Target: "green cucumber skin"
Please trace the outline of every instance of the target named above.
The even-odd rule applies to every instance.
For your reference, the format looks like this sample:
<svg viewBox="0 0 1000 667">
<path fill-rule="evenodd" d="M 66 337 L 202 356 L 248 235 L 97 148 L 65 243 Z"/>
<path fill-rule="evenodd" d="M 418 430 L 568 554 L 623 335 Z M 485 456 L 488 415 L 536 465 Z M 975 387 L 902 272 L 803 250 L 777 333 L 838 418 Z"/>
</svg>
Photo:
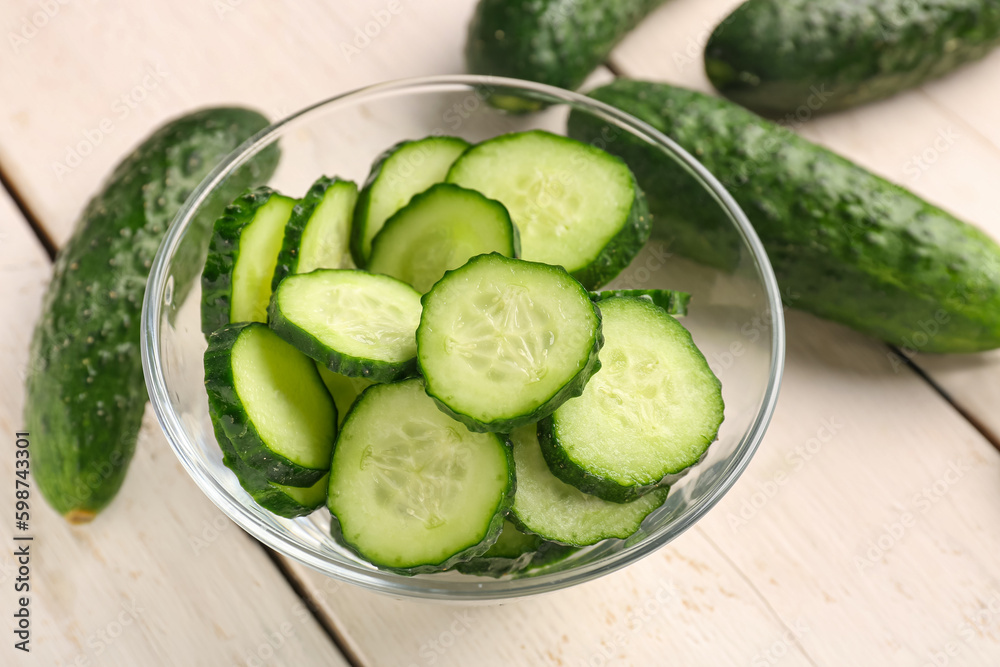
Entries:
<svg viewBox="0 0 1000 667">
<path fill-rule="evenodd" d="M 231 357 L 232 348 L 240 334 L 249 327 L 267 327 L 261 323 L 240 322 L 226 325 L 212 332 L 208 337 L 208 346 L 204 355 L 205 383 L 212 422 L 216 431 L 221 431 L 232 444 L 241 460 L 247 465 L 263 473 L 267 480 L 289 486 L 307 487 L 312 485 L 328 472 L 327 468 L 315 469 L 307 468 L 269 450 L 265 447 L 245 412 L 235 391 Z M 321 382 L 317 371 L 317 382 Z"/>
<path fill-rule="evenodd" d="M 281 250 L 279 254 L 272 283 L 272 293 L 286 276 L 298 273 L 299 251 L 303 234 L 315 210 L 322 202 L 329 189 L 340 184 L 354 185 L 353 182 L 335 177 L 322 176 L 312 185 L 307 193 L 295 206 L 286 226 Z"/>
<path fill-rule="evenodd" d="M 417 140 L 404 140 L 390 147 L 377 157 L 372 166 L 369 174 L 358 195 L 350 238 L 350 251 L 355 265 L 360 268 L 365 268 L 367 264 L 367 255 L 363 246 L 373 187 L 381 174 L 387 160 L 402 148 L 410 144 L 430 138 L 426 138 Z M 463 138 L 441 135 L 438 139 L 451 140 L 469 145 Z"/>
<path fill-rule="evenodd" d="M 753 224 L 767 251 L 787 305 L 842 323 L 904 349 L 940 353 L 968 353 L 1000 347 L 1000 247 L 983 232 L 849 161 L 727 101 L 668 85 L 621 79 L 590 94 L 637 117 L 673 138 L 726 185 Z M 652 178 L 665 160 L 622 135 L 607 146 Z M 569 128 L 574 137 L 598 136 L 602 126 L 582 116 L 572 113 Z M 693 230 L 699 223 L 700 209 L 679 209 Z M 668 199 L 681 184 L 663 178 L 660 191 Z"/>
<path fill-rule="evenodd" d="M 775 116 L 800 113 L 812 115 L 839 110 L 884 98 L 947 73 L 968 62 L 980 59 L 1000 43 L 1000 5 L 994 0 L 950 0 L 927 2 L 908 0 L 833 0 L 825 3 L 808 0 L 750 0 L 739 7 L 714 30 L 704 51 L 705 69 L 714 86 L 726 97 L 761 114 Z"/>
<path fill-rule="evenodd" d="M 624 225 L 608 242 L 595 258 L 587 266 L 571 273 L 587 289 L 594 289 L 609 282 L 624 270 L 650 238 L 652 223 L 647 201 L 643 191 L 639 186 L 634 175 L 630 172 L 636 195 Z"/>
<path fill-rule="evenodd" d="M 578 549 L 546 540 L 532 533 L 524 532 L 533 539 L 533 545 L 518 556 L 502 555 L 494 555 L 495 545 L 481 556 L 456 564 L 455 569 L 463 574 L 496 578 L 511 574 L 515 578 L 530 576 L 532 571 L 545 567 L 568 556 Z M 513 523 L 510 516 L 506 518 Z"/>
<path fill-rule="evenodd" d="M 615 297 L 632 297 L 641 298 L 649 301 L 661 308 L 668 314 L 675 317 L 686 316 L 688 311 L 688 307 L 691 297 L 689 293 L 679 291 L 655 289 L 648 290 L 636 289 L 590 291 L 591 299 L 598 303 L 602 300 Z"/>
<path fill-rule="evenodd" d="M 139 352 L 140 310 L 148 274 L 157 247 L 181 205 L 217 163 L 248 138 L 268 125 L 267 119 L 254 111 L 238 108 L 208 108 L 171 121 L 145 140 L 133 153 L 121 161 L 81 215 L 72 237 L 59 254 L 32 341 L 26 387 L 25 422 L 33 441 L 33 473 L 44 498 L 71 522 L 87 522 L 110 502 L 121 485 L 134 450 L 147 397 Z M 239 191 L 269 178 L 277 163 L 277 151 L 267 151 L 234 175 L 220 191 L 225 200 L 213 210 L 210 203 L 205 210 L 214 216 Z M 174 299 L 179 303 L 197 272 L 182 273 L 184 266 L 201 266 L 198 257 L 178 267 Z"/>
<path fill-rule="evenodd" d="M 584 267 L 571 271 L 571 275 L 587 289 L 596 289 L 613 279 L 625 269 L 650 238 L 653 225 L 645 193 L 640 186 L 635 174 L 627 164 L 622 164 L 629 173 L 629 178 L 635 195 L 625 221 L 619 229 Z M 536 135 L 551 141 L 559 141 L 571 146 L 578 143 L 570 138 L 543 130 L 528 130 L 498 136 L 471 147 L 454 162 L 446 180 L 447 183 L 456 183 L 461 180 L 458 173 L 462 167 L 462 159 L 489 144 L 505 143 L 518 140 L 527 135 Z M 619 162 L 618 157 L 591 144 L 587 149 L 603 158 Z M 580 157 L 578 153 L 573 159 Z"/>
<path fill-rule="evenodd" d="M 647 15 L 665 0 L 616 0 L 609 2 L 598 0 L 480 0 L 469 26 L 465 53 L 467 68 L 470 73 L 510 77 L 535 81 L 571 90 L 578 88 L 592 71 L 604 61 L 615 45 Z"/>
<path fill-rule="evenodd" d="M 253 499 L 258 505 L 274 514 L 287 518 L 295 518 L 308 515 L 325 504 L 325 499 L 314 506 L 304 506 L 273 486 L 267 479 L 265 475 L 243 462 L 232 443 L 219 424 L 213 424 L 217 441 L 223 453 L 223 464 L 235 474 L 241 486 Z"/>
<path fill-rule="evenodd" d="M 543 456 L 552 474 L 562 481 L 575 487 L 581 491 L 598 497 L 609 502 L 626 503 L 633 501 L 658 488 L 667 488 L 676 481 L 673 475 L 651 484 L 628 486 L 623 486 L 615 482 L 593 474 L 571 460 L 560 445 L 555 433 L 555 422 L 552 415 L 538 422 L 537 435 Z"/>
<path fill-rule="evenodd" d="M 436 573 L 455 568 L 458 564 L 482 556 L 496 542 L 503 528 L 503 522 L 511 507 L 516 489 L 512 448 L 509 438 L 506 434 L 496 433 L 494 434 L 502 443 L 508 469 L 508 481 L 507 492 L 499 502 L 497 509 L 482 541 L 459 552 L 439 563 L 422 565 L 408 568 L 397 568 L 371 561 L 368 557 L 362 554 L 349 542 L 344 538 L 339 520 L 331 509 L 330 533 L 335 542 L 345 547 L 364 561 L 370 563 L 380 569 L 408 576 Z M 364 390 L 355 402 L 345 420 L 341 432 L 345 429 L 357 406 L 367 393 L 379 385 L 372 385 Z"/>
<path fill-rule="evenodd" d="M 364 378 L 376 383 L 385 383 L 397 381 L 416 375 L 418 367 L 416 357 L 399 362 L 394 362 L 372 359 L 360 359 L 333 351 L 311 334 L 286 318 L 278 305 L 277 293 L 273 293 L 268 312 L 269 325 L 280 337 L 308 356 L 333 372 L 350 377 Z M 341 269 L 340 271 L 352 271 L 368 275 L 366 271 Z M 397 280 L 388 276 L 379 276 L 388 280 Z M 401 281 L 396 281 L 402 284 L 409 286 Z"/>
<path fill-rule="evenodd" d="M 206 335 L 230 323 L 230 313 L 232 302 L 232 277 L 240 250 L 240 240 L 243 229 L 253 222 L 258 210 L 266 204 L 272 196 L 282 196 L 265 185 L 241 195 L 230 204 L 214 225 L 208 254 L 202 274 L 202 298 L 201 321 L 202 332 Z"/>
<path fill-rule="evenodd" d="M 476 432 L 497 432 L 508 433 L 518 427 L 537 422 L 552 413 L 567 400 L 581 395 L 590 377 L 602 367 L 598 354 L 604 343 L 601 325 L 601 310 L 594 304 L 597 321 L 594 343 L 587 360 L 577 373 L 554 395 L 547 401 L 536 407 L 531 413 L 508 419 L 500 419 L 489 422 L 482 422 L 469 415 L 453 410 L 436 396 L 423 368 L 419 363 L 419 334 L 420 326 L 418 326 L 418 349 L 417 366 L 421 375 L 425 378 L 425 390 L 443 412 L 463 424 L 470 430 Z M 492 253 L 488 255 L 481 255 L 460 268 L 446 272 L 443 280 L 451 273 L 461 271 L 480 258 L 499 254 Z M 421 304 L 425 305 L 428 298 L 432 295 L 432 291 L 421 297 Z M 561 267 L 552 267 L 561 271 L 566 271 Z M 425 323 L 422 313 L 421 326 Z M 581 290 L 589 296 L 581 285 Z"/>
</svg>

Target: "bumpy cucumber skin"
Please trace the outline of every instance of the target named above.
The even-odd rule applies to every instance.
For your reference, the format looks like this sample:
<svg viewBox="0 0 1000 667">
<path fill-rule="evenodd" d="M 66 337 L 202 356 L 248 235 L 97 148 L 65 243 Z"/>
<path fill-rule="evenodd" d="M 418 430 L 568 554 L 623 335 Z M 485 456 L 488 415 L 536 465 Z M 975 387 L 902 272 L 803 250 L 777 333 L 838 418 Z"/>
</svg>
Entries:
<svg viewBox="0 0 1000 667">
<path fill-rule="evenodd" d="M 189 114 L 163 126 L 120 163 L 79 218 L 73 235 L 59 254 L 32 341 L 26 386 L 25 423 L 32 436 L 33 473 L 44 498 L 71 523 L 90 521 L 116 495 L 132 457 L 147 396 L 139 351 L 139 314 L 150 265 L 162 237 L 183 202 L 213 167 L 247 138 L 268 125 L 267 119 L 254 111 L 238 108 L 209 108 Z M 220 205 L 204 209 L 214 216 L 238 191 L 267 179 L 276 167 L 277 151 L 267 151 L 233 176 L 220 191 Z M 200 257 L 181 264 L 175 277 L 175 301 L 180 303 L 196 272 L 183 273 L 184 266 L 200 266 Z M 199 232 L 198 223 L 188 233 Z"/>
<path fill-rule="evenodd" d="M 272 282 L 272 293 L 286 276 L 298 273 L 299 250 L 304 232 L 315 210 L 322 202 L 330 188 L 343 184 L 354 186 L 353 182 L 334 177 L 321 176 L 310 188 L 304 197 L 296 204 L 286 225 L 282 246 L 278 258 Z M 323 268 L 343 268 L 339 266 Z"/>
<path fill-rule="evenodd" d="M 580 86 L 591 72 L 606 59 L 613 47 L 647 15 L 665 0 L 616 0 L 609 2 L 598 0 L 480 0 L 469 26 L 465 54 L 468 72 L 532 80 L 572 90 Z M 514 112 L 531 110 L 541 106 L 515 97 L 510 103 L 494 100 L 500 106 Z"/>
<path fill-rule="evenodd" d="M 311 358 L 335 373 L 351 377 L 364 378 L 376 383 L 384 383 L 398 381 L 415 375 L 418 367 L 416 357 L 398 362 L 357 358 L 332 350 L 310 333 L 285 317 L 279 305 L 278 292 L 274 292 L 268 311 L 269 325 L 279 336 Z M 412 290 L 411 286 L 392 277 L 376 274 L 379 278 L 396 281 Z M 358 273 L 373 275 L 361 270 L 349 270 Z M 339 271 L 350 271 L 344 268 Z"/>
<path fill-rule="evenodd" d="M 549 565 L 568 556 L 578 549 L 546 540 L 531 533 L 524 532 L 526 543 L 522 552 L 517 554 L 497 551 L 498 542 L 481 556 L 456 564 L 455 569 L 463 574 L 496 578 L 512 574 L 514 578 L 530 576 L 530 572 Z M 523 533 L 511 522 L 511 528 Z M 509 529 L 505 524 L 503 531 Z"/>
<path fill-rule="evenodd" d="M 661 308 L 670 315 L 675 317 L 687 315 L 687 310 L 691 297 L 689 293 L 671 290 L 653 289 L 648 290 L 636 289 L 623 289 L 619 290 L 590 291 L 591 299 L 598 303 L 602 300 L 615 297 L 634 297 L 646 300 Z"/>
<path fill-rule="evenodd" d="M 240 251 L 240 240 L 243 229 L 253 222 L 258 210 L 269 202 L 271 197 L 281 195 L 267 186 L 260 186 L 252 191 L 242 194 L 225 209 L 224 213 L 215 223 L 205 265 L 202 274 L 202 297 L 201 320 L 202 332 L 207 335 L 229 323 L 232 300 L 233 274 Z"/>
<path fill-rule="evenodd" d="M 604 341 L 602 330 L 600 309 L 594 304 L 596 319 L 595 336 L 587 360 L 577 373 L 570 379 L 548 400 L 542 403 L 529 413 L 511 418 L 502 418 L 488 422 L 484 422 L 450 407 L 435 394 L 425 369 L 420 363 L 420 331 L 425 322 L 426 306 L 428 299 L 433 298 L 433 289 L 421 298 L 421 303 L 424 307 L 417 333 L 418 349 L 417 362 L 420 374 L 425 378 L 425 389 L 427 393 L 444 413 L 466 425 L 469 430 L 476 432 L 497 432 L 508 433 L 518 427 L 537 422 L 555 411 L 558 407 L 571 398 L 581 395 L 590 377 L 600 369 L 601 365 L 598 355 Z M 480 261 L 487 261 L 491 257 L 503 257 L 496 252 L 476 257 L 462 267 L 445 273 L 442 282 L 451 274 L 462 271 Z M 562 267 L 551 266 L 552 269 L 566 273 Z M 581 292 L 589 298 L 589 293 L 581 286 Z"/>
<path fill-rule="evenodd" d="M 593 260 L 586 267 L 572 272 L 573 276 L 589 290 L 605 284 L 617 276 L 632 260 L 649 239 L 652 227 L 652 221 L 644 191 L 639 187 L 634 174 L 630 173 L 635 193 L 635 197 L 625 223 Z"/>
<path fill-rule="evenodd" d="M 520 256 L 520 237 L 518 228 L 512 221 L 506 208 L 499 201 L 489 198 L 474 190 L 470 190 L 451 183 L 437 183 L 421 193 L 414 195 L 409 203 L 386 220 L 383 226 L 372 240 L 371 251 L 369 258 L 369 270 L 375 271 L 378 267 L 378 259 L 375 255 L 380 238 L 388 238 L 397 226 L 405 225 L 408 217 L 406 211 L 412 207 L 420 207 L 425 201 L 434 199 L 437 193 L 448 192 L 462 193 L 481 201 L 483 205 L 494 207 L 509 227 L 507 247 L 497 251 L 509 257 L 516 258 Z M 416 247 L 413 252 L 420 252 Z"/>
<path fill-rule="evenodd" d="M 603 477 L 593 474 L 570 458 L 560 444 L 555 432 L 556 428 L 554 420 L 552 416 L 538 422 L 537 435 L 543 456 L 553 475 L 562 481 L 575 487 L 584 492 L 598 497 L 609 502 L 628 503 L 656 489 L 672 485 L 680 475 L 666 477 L 654 483 L 642 485 L 624 486 Z"/>
<path fill-rule="evenodd" d="M 418 140 L 404 140 L 390 147 L 377 157 L 372 166 L 369 174 L 359 193 L 355 209 L 350 240 L 350 249 L 353 260 L 357 267 L 364 268 L 367 264 L 368 255 L 364 248 L 364 239 L 366 232 L 373 187 L 380 176 L 387 161 L 402 148 L 411 144 L 430 139 L 437 139 L 470 145 L 465 140 L 458 137 L 443 135 L 428 137 Z"/>
<path fill-rule="evenodd" d="M 287 518 L 295 518 L 308 515 L 326 503 L 325 497 L 317 504 L 310 506 L 303 505 L 274 486 L 268 481 L 265 475 L 243 462 L 233 445 L 219 424 L 215 422 L 214 427 L 216 439 L 223 453 L 223 462 L 236 476 L 241 486 L 253 499 L 258 505 L 274 514 Z"/>
<path fill-rule="evenodd" d="M 628 174 L 634 197 L 624 221 L 618 230 L 585 266 L 569 271 L 586 289 L 596 289 L 616 277 L 635 257 L 649 239 L 652 227 L 652 222 L 646 197 L 629 165 L 617 156 L 594 145 L 579 146 L 579 142 L 574 139 L 543 130 L 529 130 L 522 132 L 510 133 L 498 136 L 471 147 L 454 162 L 445 182 L 462 184 L 460 172 L 463 167 L 462 162 L 464 158 L 473 158 L 478 150 L 489 150 L 490 146 L 502 145 L 536 137 L 549 142 L 560 142 L 588 152 L 592 156 L 619 164 Z M 583 158 L 583 152 L 578 152 L 572 159 Z"/>
<path fill-rule="evenodd" d="M 723 95 L 759 113 L 775 116 L 800 113 L 811 115 L 843 109 L 889 96 L 942 75 L 970 61 L 980 59 L 1000 43 L 1000 5 L 994 0 L 951 0 L 934 2 L 907 0 L 751 0 L 740 6 L 715 29 L 705 49 L 705 68 L 710 80 Z"/>
<path fill-rule="evenodd" d="M 482 540 L 478 543 L 460 551 L 439 563 L 425 564 L 407 568 L 400 568 L 378 563 L 362 553 L 344 537 L 339 519 L 328 504 L 331 516 L 330 533 L 334 540 L 351 551 L 359 557 L 380 569 L 390 571 L 407 576 L 436 573 L 455 568 L 458 564 L 481 556 L 487 552 L 497 540 L 503 528 L 503 523 L 512 505 L 516 486 L 512 448 L 509 438 L 506 434 L 494 433 L 503 448 L 508 470 L 508 482 L 506 492 L 501 499 Z M 377 389 L 380 385 L 372 385 L 364 390 L 354 403 L 344 422 L 341 432 L 345 430 L 357 407 L 369 392 Z"/>
<path fill-rule="evenodd" d="M 208 337 L 208 346 L 204 355 L 205 385 L 208 396 L 209 412 L 216 432 L 221 431 L 232 444 L 241 460 L 247 465 L 261 472 L 267 480 L 289 486 L 308 487 L 314 484 L 329 471 L 327 467 L 316 469 L 304 467 L 270 450 L 264 445 L 245 411 L 236 392 L 231 360 L 233 348 L 239 336 L 248 328 L 268 326 L 261 323 L 240 322 L 226 325 L 212 332 Z M 336 416 L 336 407 L 331 397 L 331 405 Z M 317 371 L 317 383 L 322 384 Z"/>
<path fill-rule="evenodd" d="M 620 79 L 591 93 L 595 98 L 625 110 L 670 136 L 700 161 L 725 184 L 753 224 L 764 245 L 788 305 L 843 324 L 908 350 L 941 353 L 968 353 L 1000 347 L 1000 247 L 983 232 L 847 160 L 727 101 L 667 85 Z M 626 136 L 619 136 L 607 149 L 624 155 L 635 168 L 654 178 L 658 168 L 673 169 L 664 157 L 642 149 Z M 603 126 L 585 116 L 571 114 L 570 133 L 577 137 L 598 136 Z M 705 209 L 681 208 L 680 198 L 673 205 L 695 230 Z M 679 183 L 663 178 L 659 188 L 665 197 L 681 194 Z"/>
</svg>

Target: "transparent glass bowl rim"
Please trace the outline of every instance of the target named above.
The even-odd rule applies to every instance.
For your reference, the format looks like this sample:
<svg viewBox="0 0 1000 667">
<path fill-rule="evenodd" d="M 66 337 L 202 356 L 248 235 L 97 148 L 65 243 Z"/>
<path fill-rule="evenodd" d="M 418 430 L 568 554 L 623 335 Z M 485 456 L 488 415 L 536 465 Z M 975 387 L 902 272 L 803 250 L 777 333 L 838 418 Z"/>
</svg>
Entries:
<svg viewBox="0 0 1000 667">
<path fill-rule="evenodd" d="M 736 201 L 704 166 L 668 137 L 629 114 L 581 94 L 538 83 L 501 77 L 468 75 L 445 75 L 395 80 L 368 86 L 320 101 L 268 126 L 242 144 L 211 172 L 181 207 L 159 248 L 152 264 L 141 315 L 141 350 L 144 375 L 153 411 L 177 458 L 209 499 L 249 534 L 271 548 L 330 577 L 396 596 L 455 601 L 500 600 L 552 591 L 588 581 L 638 561 L 673 540 L 709 511 L 736 482 L 758 448 L 775 409 L 784 365 L 785 333 L 779 288 L 762 243 Z M 416 93 L 467 91 L 486 86 L 508 89 L 587 109 L 591 113 L 626 127 L 630 132 L 673 153 L 697 180 L 701 181 L 734 219 L 763 276 L 773 333 L 769 378 L 761 408 L 727 464 L 719 484 L 667 524 L 656 529 L 647 539 L 596 561 L 571 569 L 522 579 L 471 581 L 460 587 L 454 582 L 435 584 L 433 576 L 414 578 L 350 563 L 332 562 L 317 552 L 260 522 L 217 481 L 207 465 L 196 456 L 179 417 L 171 408 L 159 351 L 159 325 L 168 269 L 185 231 L 202 202 L 230 171 L 250 159 L 296 121 L 322 109 L 327 112 L 373 99 Z"/>
</svg>

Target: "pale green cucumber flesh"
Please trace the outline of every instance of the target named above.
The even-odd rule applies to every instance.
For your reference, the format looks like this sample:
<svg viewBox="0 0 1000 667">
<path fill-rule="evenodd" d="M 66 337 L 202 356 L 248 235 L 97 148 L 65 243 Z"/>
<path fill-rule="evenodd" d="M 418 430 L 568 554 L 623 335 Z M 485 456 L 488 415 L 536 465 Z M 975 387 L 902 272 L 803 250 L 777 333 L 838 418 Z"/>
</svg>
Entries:
<svg viewBox="0 0 1000 667">
<path fill-rule="evenodd" d="M 518 248 L 517 231 L 503 205 L 476 192 L 450 184 L 437 184 L 416 196 L 389 219 L 374 239 L 367 267 L 368 271 L 389 275 L 406 282 L 422 293 L 426 292 L 449 270 L 458 268 L 477 255 L 494 252 L 510 257 L 516 256 Z"/>
<path fill-rule="evenodd" d="M 600 353 L 602 368 L 593 376 L 581 396 L 567 401 L 539 426 L 542 448 L 553 474 L 564 481 L 608 500 L 622 502 L 647 492 L 666 478 L 696 464 L 716 437 L 724 412 L 721 385 L 684 326 L 650 302 L 636 297 L 614 297 L 600 301 L 605 344 Z"/>
<path fill-rule="evenodd" d="M 390 381 L 411 372 L 415 366 L 416 350 L 415 333 L 421 314 L 420 295 L 410 286 L 391 277 L 354 270 L 333 270 L 321 269 L 308 274 L 293 275 L 282 281 L 274 295 L 269 320 L 273 329 L 281 336 L 332 371 L 355 377 L 365 377 L 377 381 Z"/>
<path fill-rule="evenodd" d="M 331 371 L 319 362 L 315 362 L 321 378 L 336 405 L 338 413 L 338 427 L 343 422 L 356 399 L 373 382 L 364 378 L 347 376 Z"/>
<path fill-rule="evenodd" d="M 262 443 L 271 451 L 303 467 L 314 469 L 324 468 L 330 460 L 330 452 L 335 433 L 336 416 L 335 410 L 310 360 L 266 328 L 248 329 L 233 345 L 232 366 L 235 391 Z"/>
<path fill-rule="evenodd" d="M 332 463 L 328 506 L 335 519 L 331 527 L 335 535 L 362 557 L 377 566 L 410 574 L 441 570 L 486 551 L 499 534 L 514 482 L 507 443 L 495 434 L 473 433 L 441 412 L 425 393 L 420 379 L 415 379 L 369 387 L 355 403 L 338 438 Z"/>
<path fill-rule="evenodd" d="M 582 286 L 559 267 L 507 258 L 495 253 L 476 257 L 460 269 L 447 273 L 422 300 L 424 308 L 417 333 L 418 361 L 430 393 L 447 412 L 476 430 L 507 431 L 519 425 L 536 421 L 573 395 L 578 395 L 599 363 L 596 356 L 601 344 L 600 316 Z"/>
<path fill-rule="evenodd" d="M 235 475 L 240 485 L 259 506 L 275 514 L 288 518 L 293 518 L 306 515 L 325 504 L 329 482 L 329 473 L 324 475 L 310 487 L 297 487 L 284 485 L 269 481 L 264 473 L 245 463 L 239 456 L 233 444 L 218 425 L 215 430 L 217 441 L 223 452 L 223 462 Z"/>
<path fill-rule="evenodd" d="M 608 281 L 624 268 L 648 238 L 650 223 L 643 198 L 628 167 L 622 160 L 592 146 L 564 137 L 538 130 L 504 135 L 472 147 L 455 162 L 448 175 L 448 182 L 472 189 L 501 202 L 508 210 L 520 233 L 522 259 L 562 266 L 593 288 Z"/>
<path fill-rule="evenodd" d="M 349 236 L 351 220 L 357 196 L 357 187 L 353 182 L 339 181 L 328 188 L 321 202 L 317 205 L 302 234 L 296 273 L 307 273 L 320 268 L 346 268 L 346 264 L 349 260 Z"/>
<path fill-rule="evenodd" d="M 285 225 L 295 203 L 293 199 L 274 193 L 257 211 L 252 222 L 243 229 L 239 242 L 239 253 L 234 263 L 232 279 L 232 298 L 229 322 L 266 322 L 267 309 L 271 294 L 271 283 L 283 237 Z"/>
<path fill-rule="evenodd" d="M 574 546 L 586 546 L 610 538 L 625 539 L 637 531 L 645 517 L 665 501 L 668 491 L 667 487 L 660 487 L 630 503 L 613 503 L 585 493 L 555 477 L 550 471 L 543 457 L 537 438 L 535 425 L 528 425 L 511 432 L 517 488 L 511 512 L 516 525 L 548 540 Z"/>
<path fill-rule="evenodd" d="M 408 203 L 413 196 L 444 180 L 452 164 L 470 145 L 458 137 L 432 136 L 420 140 L 400 142 L 377 159 L 360 195 L 352 233 L 352 254 L 357 265 L 362 267 L 366 265 L 371 249 L 372 240 L 389 218 Z"/>
</svg>

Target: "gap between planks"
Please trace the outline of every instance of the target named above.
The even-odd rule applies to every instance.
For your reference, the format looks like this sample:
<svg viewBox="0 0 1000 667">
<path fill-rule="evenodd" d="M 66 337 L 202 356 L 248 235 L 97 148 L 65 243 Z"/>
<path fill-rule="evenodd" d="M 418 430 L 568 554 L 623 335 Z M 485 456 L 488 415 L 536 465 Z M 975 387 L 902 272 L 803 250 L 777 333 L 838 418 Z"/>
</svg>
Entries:
<svg viewBox="0 0 1000 667">
<path fill-rule="evenodd" d="M 9 179 L 1 164 L 0 166 L 0 185 L 5 190 L 40 243 L 50 260 L 54 262 L 58 249 L 39 221 L 34 215 Z"/>
<path fill-rule="evenodd" d="M 330 619 L 318 608 L 301 580 L 276 553 L 258 540 L 251 538 L 256 545 L 262 549 L 273 565 L 327 636 L 351 667 L 366 667 L 332 624 Z M 55 260 L 58 249 L 52 240 L 45 232 L 43 227 L 13 186 L 0 164 L 0 185 L 13 201 L 25 221 L 42 246 L 51 261 Z"/>
</svg>

